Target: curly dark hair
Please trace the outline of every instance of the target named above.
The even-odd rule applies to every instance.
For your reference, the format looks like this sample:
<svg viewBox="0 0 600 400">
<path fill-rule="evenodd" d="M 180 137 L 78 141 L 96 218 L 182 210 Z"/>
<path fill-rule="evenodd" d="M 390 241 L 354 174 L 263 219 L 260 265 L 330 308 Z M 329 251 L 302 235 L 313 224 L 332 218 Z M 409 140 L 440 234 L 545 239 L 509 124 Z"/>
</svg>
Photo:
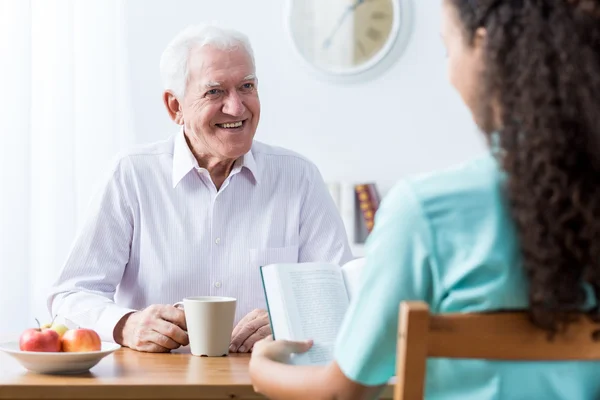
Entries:
<svg viewBox="0 0 600 400">
<path fill-rule="evenodd" d="M 575 313 L 582 310 L 586 297 L 583 284 L 588 283 L 595 293 L 596 301 L 600 304 L 600 225 L 600 0 L 448 0 L 456 8 L 467 42 L 472 44 L 478 28 L 484 27 L 486 31 L 484 50 L 485 65 L 479 99 L 484 120 L 490 120 L 496 103 L 500 125 L 493 130 L 482 127 L 492 146 L 497 146 L 499 163 L 507 176 L 506 193 L 519 236 L 523 265 L 530 281 L 529 298 L 529 312 L 535 324 L 553 334 L 564 330 L 573 319 Z M 589 313 L 597 316 L 597 308 Z"/>
</svg>

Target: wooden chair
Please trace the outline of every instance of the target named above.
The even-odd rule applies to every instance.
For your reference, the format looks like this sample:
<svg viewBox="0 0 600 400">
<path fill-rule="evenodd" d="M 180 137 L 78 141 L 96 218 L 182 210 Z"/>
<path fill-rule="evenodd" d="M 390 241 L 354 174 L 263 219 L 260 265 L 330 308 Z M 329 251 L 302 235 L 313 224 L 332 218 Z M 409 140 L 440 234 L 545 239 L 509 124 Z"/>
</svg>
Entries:
<svg viewBox="0 0 600 400">
<path fill-rule="evenodd" d="M 550 342 L 546 332 L 532 325 L 525 312 L 510 312 L 430 315 L 428 304 L 423 302 L 404 302 L 400 305 L 399 318 L 396 382 L 394 390 L 394 400 L 420 400 L 424 398 L 424 388 L 426 373 L 426 358 L 431 357 L 498 360 L 535 361 L 600 360 L 600 342 L 593 342 L 592 335 L 600 329 L 600 325 L 583 318 L 576 324 L 570 325 L 566 335 L 557 336 Z"/>
</svg>

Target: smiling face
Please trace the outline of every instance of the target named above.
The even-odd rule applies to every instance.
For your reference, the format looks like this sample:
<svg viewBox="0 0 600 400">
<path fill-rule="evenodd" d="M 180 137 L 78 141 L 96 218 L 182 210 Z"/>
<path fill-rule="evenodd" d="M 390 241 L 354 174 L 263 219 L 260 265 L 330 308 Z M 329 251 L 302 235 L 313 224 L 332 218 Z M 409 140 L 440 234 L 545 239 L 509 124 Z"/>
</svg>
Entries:
<svg viewBox="0 0 600 400">
<path fill-rule="evenodd" d="M 188 66 L 189 75 L 185 95 L 180 105 L 180 116 L 186 135 L 191 143 L 196 156 L 202 157 L 207 156 L 223 161 L 237 159 L 250 150 L 260 117 L 260 103 L 256 86 L 255 72 L 251 57 L 242 47 L 232 50 L 222 50 L 208 45 L 191 50 Z"/>
</svg>

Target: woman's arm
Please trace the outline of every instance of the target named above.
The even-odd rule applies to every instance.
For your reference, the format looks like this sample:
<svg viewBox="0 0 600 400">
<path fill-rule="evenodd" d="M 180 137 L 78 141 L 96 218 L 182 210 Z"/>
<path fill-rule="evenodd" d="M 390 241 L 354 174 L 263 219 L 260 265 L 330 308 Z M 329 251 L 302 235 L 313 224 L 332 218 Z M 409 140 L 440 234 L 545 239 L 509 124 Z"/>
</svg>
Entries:
<svg viewBox="0 0 600 400">
<path fill-rule="evenodd" d="M 430 229 L 418 199 L 408 184 L 404 183 L 392 189 L 377 211 L 377 222 L 367 245 L 366 265 L 361 275 L 361 286 L 356 297 L 352 300 L 336 339 L 333 355 L 334 363 L 321 367 L 305 367 L 286 364 L 290 354 L 306 352 L 312 346 L 312 342 L 291 342 L 269 338 L 255 344 L 250 365 L 250 375 L 256 390 L 275 400 L 314 399 L 339 400 L 374 399 L 395 372 L 398 328 L 398 308 L 401 302 L 407 300 L 431 301 L 433 290 L 432 281 Z"/>
<path fill-rule="evenodd" d="M 384 386 L 369 387 L 361 385 L 348 379 L 343 373 L 335 362 L 325 366 L 295 366 L 280 363 L 261 356 L 257 357 L 252 357 L 250 372 L 255 391 L 273 400 L 304 400 L 308 399 L 315 400 L 369 400 L 376 399 Z"/>
</svg>

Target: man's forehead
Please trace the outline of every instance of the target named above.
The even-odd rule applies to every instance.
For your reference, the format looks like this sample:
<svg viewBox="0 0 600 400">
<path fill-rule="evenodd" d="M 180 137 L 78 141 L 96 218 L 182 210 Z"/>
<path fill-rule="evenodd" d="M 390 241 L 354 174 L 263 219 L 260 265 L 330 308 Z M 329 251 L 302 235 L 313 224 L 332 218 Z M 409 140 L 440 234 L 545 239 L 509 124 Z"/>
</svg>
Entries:
<svg viewBox="0 0 600 400">
<path fill-rule="evenodd" d="M 209 45 L 193 49 L 190 57 L 189 66 L 191 74 L 202 84 L 215 83 L 222 85 L 229 83 L 237 83 L 243 80 L 254 79 L 254 67 L 251 57 L 243 48 L 229 49 L 230 50 L 219 49 Z"/>
<path fill-rule="evenodd" d="M 240 79 L 237 79 L 233 77 L 230 77 L 230 79 L 224 80 L 215 80 L 217 79 L 212 80 L 208 78 L 206 79 L 205 80 L 204 86 L 209 87 L 214 87 L 223 86 L 227 84 L 228 83 L 232 82 L 236 83 L 236 81 L 251 81 L 256 79 L 256 78 L 255 74 L 251 73 L 253 74 L 248 74 L 244 76 Z"/>
</svg>

